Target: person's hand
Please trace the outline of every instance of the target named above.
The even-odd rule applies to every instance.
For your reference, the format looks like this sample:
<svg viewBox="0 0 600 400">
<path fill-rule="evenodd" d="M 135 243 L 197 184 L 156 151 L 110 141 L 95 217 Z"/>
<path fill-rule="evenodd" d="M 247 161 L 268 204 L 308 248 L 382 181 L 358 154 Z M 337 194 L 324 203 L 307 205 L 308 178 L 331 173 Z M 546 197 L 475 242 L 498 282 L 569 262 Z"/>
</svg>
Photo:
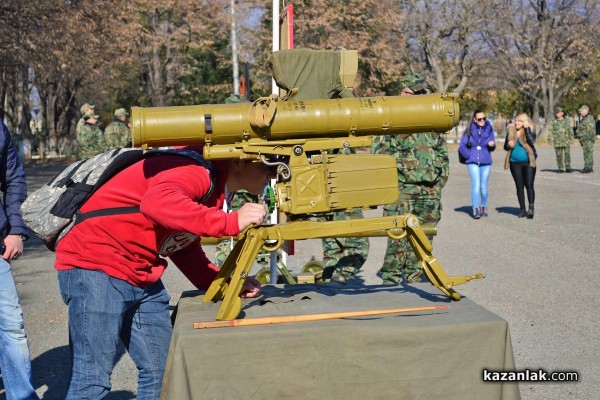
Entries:
<svg viewBox="0 0 600 400">
<path fill-rule="evenodd" d="M 247 277 L 244 282 L 240 293 L 240 297 L 245 298 L 252 298 L 256 297 L 260 294 L 261 288 L 261 283 L 256 279 L 252 277 Z"/>
<path fill-rule="evenodd" d="M 471 144 L 472 143 L 468 142 L 467 141 L 466 148 L 470 150 L 471 148 Z"/>
<path fill-rule="evenodd" d="M 1 257 L 6 260 L 16 260 L 23 252 L 23 242 L 20 235 L 7 235 L 4 241 L 5 250 Z"/>
<path fill-rule="evenodd" d="M 261 224 L 266 216 L 266 210 L 264 204 L 250 203 L 245 203 L 238 211 L 238 224 L 240 231 L 252 224 L 259 225 Z"/>
<path fill-rule="evenodd" d="M 527 120 L 523 122 L 523 127 L 526 128 L 530 128 L 529 120 L 528 122 Z"/>
<path fill-rule="evenodd" d="M 496 144 L 495 141 L 489 141 L 488 144 L 489 147 L 495 147 Z"/>
<path fill-rule="evenodd" d="M 515 142 L 514 140 L 510 140 L 509 139 L 508 144 L 510 148 L 514 148 L 515 146 Z"/>
</svg>

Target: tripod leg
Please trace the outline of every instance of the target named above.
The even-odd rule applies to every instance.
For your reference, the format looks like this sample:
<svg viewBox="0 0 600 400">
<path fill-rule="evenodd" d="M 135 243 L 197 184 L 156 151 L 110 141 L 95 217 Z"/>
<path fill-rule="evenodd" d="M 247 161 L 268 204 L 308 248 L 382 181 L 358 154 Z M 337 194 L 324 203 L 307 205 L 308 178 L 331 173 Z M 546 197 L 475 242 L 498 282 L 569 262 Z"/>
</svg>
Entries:
<svg viewBox="0 0 600 400">
<path fill-rule="evenodd" d="M 203 297 L 203 302 L 206 303 L 210 301 L 216 302 L 222 299 L 229 282 L 229 278 L 235 269 L 238 257 L 241 252 L 247 238 L 245 234 L 244 236 L 239 238 L 216 277 L 213 281 Z"/>
<path fill-rule="evenodd" d="M 224 294 L 222 298 L 223 300 L 216 317 L 217 320 L 232 320 L 236 318 L 241 311 L 241 302 L 240 295 L 243 284 L 260 250 L 264 244 L 266 232 L 264 228 L 249 229 L 246 234 L 246 239 L 235 263 L 235 268 L 230 277 L 230 282 L 224 286 L 223 290 Z"/>
<path fill-rule="evenodd" d="M 451 281 L 438 260 L 431 254 L 432 246 L 416 216 L 408 213 L 405 217 L 405 223 L 409 242 L 419 261 L 420 266 L 427 276 L 431 283 L 439 289 L 443 293 L 454 300 L 460 300 L 461 296 L 457 292 L 453 290 Z"/>
</svg>

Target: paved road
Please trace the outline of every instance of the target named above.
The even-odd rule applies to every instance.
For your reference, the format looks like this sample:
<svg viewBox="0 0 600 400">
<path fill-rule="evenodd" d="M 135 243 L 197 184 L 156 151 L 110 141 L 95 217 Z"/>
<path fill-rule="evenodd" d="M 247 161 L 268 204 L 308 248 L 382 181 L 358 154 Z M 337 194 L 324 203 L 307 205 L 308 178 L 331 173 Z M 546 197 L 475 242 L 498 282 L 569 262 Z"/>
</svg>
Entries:
<svg viewBox="0 0 600 400">
<path fill-rule="evenodd" d="M 536 184 L 536 215 L 533 220 L 517 219 L 518 206 L 510 173 L 502 169 L 504 153 L 501 149 L 497 152 L 490 182 L 490 217 L 477 221 L 470 218 L 469 181 L 466 168 L 458 163 L 455 149 L 451 151 L 451 176 L 444 193 L 443 214 L 434 243 L 434 252 L 450 276 L 485 272 L 486 280 L 473 281 L 457 288 L 459 292 L 506 319 L 509 323 L 517 369 L 542 368 L 549 371 L 574 370 L 579 372 L 580 383 L 541 384 L 521 383 L 522 399 L 596 399 L 600 383 L 600 351 L 598 278 L 600 246 L 600 146 L 596 146 L 596 174 L 579 174 L 582 164 L 581 147 L 574 145 L 572 151 L 575 172 L 571 174 L 556 174 L 553 148 L 541 146 Z M 30 341 L 35 386 L 46 400 L 62 399 L 65 395 L 69 370 L 69 360 L 66 309 L 59 296 L 52 254 L 36 239 L 26 242 L 26 253 L 14 264 Z M 136 376 L 135 368 L 127 355 L 122 355 L 113 375 L 113 391 L 107 399 L 122 400 L 135 398 Z M 365 285 L 380 283 L 375 274 L 383 258 L 385 239 L 376 238 L 371 240 L 370 256 L 359 277 Z M 319 259 L 321 251 L 319 240 L 297 242 L 297 254 L 288 258 L 288 268 L 296 272 L 312 257 Z M 30 191 L 47 181 L 61 168 L 51 165 L 28 165 L 27 170 Z M 173 267 L 167 270 L 164 279 L 174 306 L 181 292 L 192 288 Z M 368 215 L 380 215 L 380 210 L 373 210 Z M 0 383 L 0 400 L 5 398 Z M 211 245 L 207 250 L 210 255 L 214 251 Z"/>
</svg>

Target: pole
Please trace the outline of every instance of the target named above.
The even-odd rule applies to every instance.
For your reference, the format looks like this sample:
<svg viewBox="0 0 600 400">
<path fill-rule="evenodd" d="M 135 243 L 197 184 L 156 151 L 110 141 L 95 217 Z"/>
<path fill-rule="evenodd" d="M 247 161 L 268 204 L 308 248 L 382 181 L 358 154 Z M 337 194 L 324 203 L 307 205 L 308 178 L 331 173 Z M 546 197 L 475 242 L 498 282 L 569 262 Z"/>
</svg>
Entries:
<svg viewBox="0 0 600 400">
<path fill-rule="evenodd" d="M 280 17 L 279 0 L 273 0 L 272 9 L 272 36 L 273 34 L 272 51 L 275 52 L 280 50 L 280 27 L 279 23 Z M 274 79 L 272 79 L 272 93 L 279 94 L 279 89 Z"/>
<path fill-rule="evenodd" d="M 233 94 L 240 96 L 239 95 L 239 85 L 240 87 L 239 78 L 239 70 L 238 61 L 237 46 L 236 27 L 235 4 L 235 0 L 230 0 L 231 24 L 231 41 L 232 53 L 233 75 Z"/>
<path fill-rule="evenodd" d="M 353 318 L 366 316 L 390 314 L 426 311 L 432 311 L 444 309 L 448 309 L 450 306 L 430 306 L 426 307 L 402 308 L 392 309 L 372 310 L 348 312 L 325 313 L 300 315 L 281 316 L 243 319 L 237 319 L 226 321 L 205 321 L 193 323 L 193 329 L 204 329 L 230 327 L 249 326 L 289 323 L 305 322 L 346 318 Z"/>
</svg>

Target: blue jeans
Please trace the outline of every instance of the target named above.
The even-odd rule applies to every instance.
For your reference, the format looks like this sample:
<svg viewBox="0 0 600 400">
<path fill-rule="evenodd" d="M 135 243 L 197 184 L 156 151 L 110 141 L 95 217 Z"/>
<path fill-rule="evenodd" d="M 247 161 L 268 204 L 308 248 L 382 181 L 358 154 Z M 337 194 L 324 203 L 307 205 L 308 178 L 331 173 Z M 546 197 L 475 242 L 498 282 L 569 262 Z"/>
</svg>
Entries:
<svg viewBox="0 0 600 400">
<path fill-rule="evenodd" d="M 164 371 L 172 330 L 168 307 L 170 298 L 160 280 L 149 287 L 141 288 L 122 280 L 111 277 L 102 272 L 76 268 L 71 270 L 57 272 L 62 299 L 68 307 L 70 345 L 73 365 L 67 400 L 103 399 L 111 389 L 110 376 L 117 360 L 119 343 L 124 345 L 139 372 L 137 396 L 137 400 L 150 400 L 159 399 Z"/>
<path fill-rule="evenodd" d="M 479 165 L 470 163 L 472 164 L 467 164 L 468 171 L 471 179 L 471 199 L 473 207 L 487 206 L 488 194 L 488 181 L 491 170 L 491 165 Z"/>
<path fill-rule="evenodd" d="M 39 399 L 31 382 L 31 365 L 29 349 L 24 327 L 23 317 L 15 282 L 10 264 L 0 257 L 0 370 L 5 388 L 7 400 Z"/>
</svg>

